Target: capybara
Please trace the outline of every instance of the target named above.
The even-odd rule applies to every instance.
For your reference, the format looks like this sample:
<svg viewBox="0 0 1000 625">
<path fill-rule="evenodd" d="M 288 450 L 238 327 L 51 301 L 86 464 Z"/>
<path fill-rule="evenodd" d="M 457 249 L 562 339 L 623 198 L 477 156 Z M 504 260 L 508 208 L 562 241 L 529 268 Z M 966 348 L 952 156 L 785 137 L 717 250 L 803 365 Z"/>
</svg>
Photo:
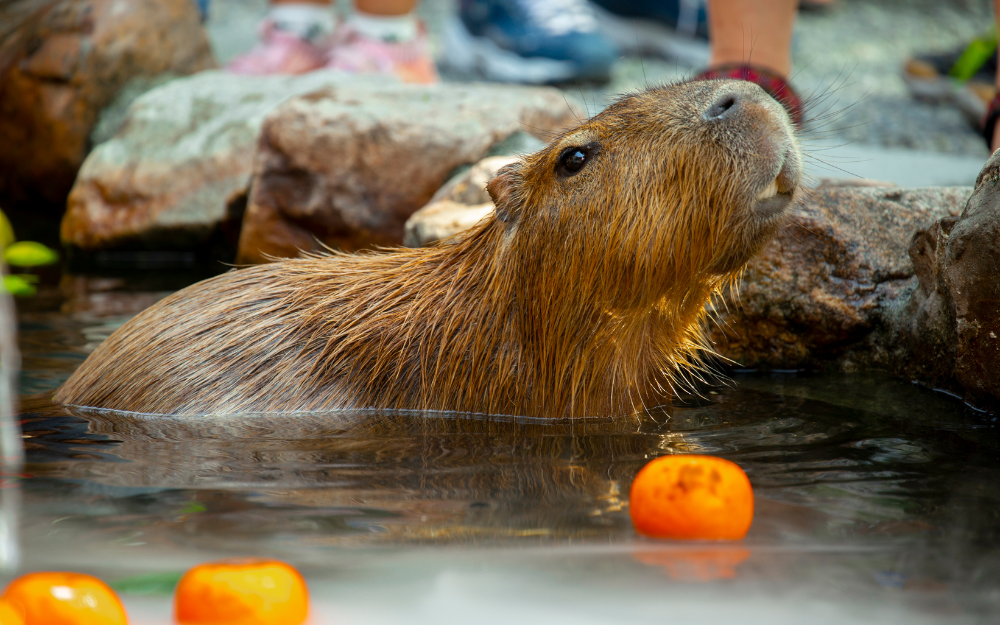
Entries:
<svg viewBox="0 0 1000 625">
<path fill-rule="evenodd" d="M 659 86 L 625 96 L 537 152 L 501 169 L 487 187 L 496 210 L 467 232 L 430 248 L 309 256 L 233 271 L 183 289 L 139 314 L 108 338 L 55 394 L 56 402 L 159 414 L 225 414 L 370 408 L 436 410 L 545 417 L 622 416 L 668 400 L 677 383 L 701 367 L 705 347 L 701 329 L 708 299 L 728 283 L 783 223 L 799 184 L 801 160 L 793 126 L 783 107 L 753 83 L 714 79 Z"/>
</svg>

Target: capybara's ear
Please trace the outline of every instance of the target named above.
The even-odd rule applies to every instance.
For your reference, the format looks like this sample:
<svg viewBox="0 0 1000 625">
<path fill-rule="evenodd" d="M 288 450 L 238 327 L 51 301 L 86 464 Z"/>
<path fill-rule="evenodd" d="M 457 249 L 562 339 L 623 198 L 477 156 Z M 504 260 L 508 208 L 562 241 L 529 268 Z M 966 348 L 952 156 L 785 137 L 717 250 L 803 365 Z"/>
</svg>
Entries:
<svg viewBox="0 0 1000 625">
<path fill-rule="evenodd" d="M 487 190 L 495 205 L 495 213 L 500 221 L 508 224 L 514 222 L 520 215 L 521 185 L 523 181 L 517 163 L 511 163 L 500 168 L 493 179 L 487 184 Z"/>
</svg>

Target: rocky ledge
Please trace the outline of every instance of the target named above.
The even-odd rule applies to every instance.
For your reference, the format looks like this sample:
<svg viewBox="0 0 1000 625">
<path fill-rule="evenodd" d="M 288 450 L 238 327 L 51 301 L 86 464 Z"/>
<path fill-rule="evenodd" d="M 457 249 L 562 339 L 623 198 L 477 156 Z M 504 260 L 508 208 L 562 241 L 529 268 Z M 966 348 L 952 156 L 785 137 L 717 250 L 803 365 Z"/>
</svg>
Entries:
<svg viewBox="0 0 1000 625">
<path fill-rule="evenodd" d="M 457 169 L 498 151 L 503 152 L 522 144 L 525 132 L 546 134 L 569 125 L 575 120 L 565 98 L 556 89 L 491 85 L 404 85 L 382 78 L 323 71 L 295 77 L 238 76 L 212 71 L 170 82 L 144 94 L 131 105 L 117 133 L 94 149 L 85 162 L 71 192 L 61 230 L 63 243 L 83 252 L 117 248 L 148 249 L 204 248 L 211 241 L 229 236 L 238 248 L 237 263 L 254 263 L 329 246 L 347 250 L 403 243 L 403 224 Z"/>
</svg>

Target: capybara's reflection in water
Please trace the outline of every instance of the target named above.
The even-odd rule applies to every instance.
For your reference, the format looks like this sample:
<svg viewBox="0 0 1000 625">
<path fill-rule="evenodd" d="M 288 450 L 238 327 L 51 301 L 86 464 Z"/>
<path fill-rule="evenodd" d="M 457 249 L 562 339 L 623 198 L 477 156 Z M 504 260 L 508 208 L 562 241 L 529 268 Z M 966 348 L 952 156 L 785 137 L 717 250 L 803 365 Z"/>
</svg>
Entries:
<svg viewBox="0 0 1000 625">
<path fill-rule="evenodd" d="M 121 442 L 101 448 L 129 462 L 67 462 L 46 471 L 51 476 L 87 479 L 111 486 L 254 491 L 258 501 L 267 501 L 283 509 L 293 505 L 321 509 L 344 506 L 391 513 L 379 522 L 384 532 L 354 539 L 435 538 L 542 535 L 589 535 L 624 531 L 630 527 L 627 511 L 628 488 L 635 473 L 652 456 L 687 451 L 682 435 L 669 433 L 655 419 L 590 419 L 530 422 L 427 413 L 376 413 L 372 412 L 179 418 L 150 418 L 116 412 L 73 410 L 73 415 L 88 420 L 91 433 Z M 259 514 L 214 518 L 203 514 L 190 522 L 238 533 L 237 525 L 254 534 L 267 530 Z M 413 524 L 414 515 L 426 521 Z"/>
</svg>

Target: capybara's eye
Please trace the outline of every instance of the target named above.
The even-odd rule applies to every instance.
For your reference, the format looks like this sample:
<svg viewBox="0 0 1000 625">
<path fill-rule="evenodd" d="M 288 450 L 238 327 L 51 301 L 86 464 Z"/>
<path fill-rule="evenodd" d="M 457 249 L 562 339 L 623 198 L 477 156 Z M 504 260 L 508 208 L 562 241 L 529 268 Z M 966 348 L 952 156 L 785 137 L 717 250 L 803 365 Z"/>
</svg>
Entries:
<svg viewBox="0 0 1000 625">
<path fill-rule="evenodd" d="M 589 151 L 587 147 L 571 147 L 563 151 L 559 159 L 557 169 L 558 174 L 564 176 L 570 176 L 580 171 L 587 161 L 590 155 Z"/>
<path fill-rule="evenodd" d="M 557 162 L 556 169 L 557 175 L 564 177 L 572 176 L 579 172 L 582 168 L 598 154 L 600 150 L 600 144 L 597 142 L 591 142 L 582 146 L 576 146 L 567 148 L 562 151 Z"/>
</svg>

